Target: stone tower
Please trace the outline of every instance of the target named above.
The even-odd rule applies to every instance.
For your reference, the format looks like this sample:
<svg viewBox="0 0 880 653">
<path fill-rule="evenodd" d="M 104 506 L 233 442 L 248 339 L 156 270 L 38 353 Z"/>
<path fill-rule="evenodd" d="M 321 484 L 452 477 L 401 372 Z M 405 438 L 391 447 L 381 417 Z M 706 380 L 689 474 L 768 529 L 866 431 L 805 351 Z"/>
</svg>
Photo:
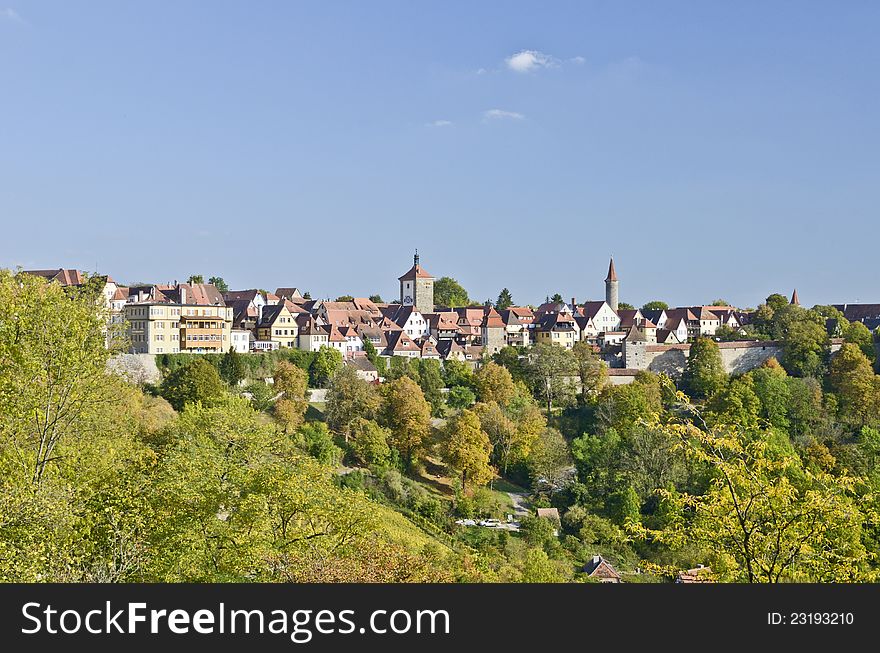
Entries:
<svg viewBox="0 0 880 653">
<path fill-rule="evenodd" d="M 606 295 L 606 299 L 605 300 L 615 312 L 618 310 L 618 303 L 619 299 L 618 295 L 619 287 L 619 283 L 612 256 L 610 263 L 607 277 L 605 281 Z"/>
<path fill-rule="evenodd" d="M 434 278 L 425 269 L 420 266 L 418 251 L 416 250 L 414 257 L 414 263 L 411 269 L 399 278 L 400 286 L 400 302 L 404 305 L 412 305 L 421 313 L 434 313 Z"/>
</svg>

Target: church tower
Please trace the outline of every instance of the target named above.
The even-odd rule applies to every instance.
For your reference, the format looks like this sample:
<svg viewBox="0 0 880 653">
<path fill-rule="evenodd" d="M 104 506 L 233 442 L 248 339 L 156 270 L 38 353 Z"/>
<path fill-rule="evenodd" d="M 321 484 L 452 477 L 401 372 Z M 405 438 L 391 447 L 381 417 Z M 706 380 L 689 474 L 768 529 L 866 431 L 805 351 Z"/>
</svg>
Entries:
<svg viewBox="0 0 880 653">
<path fill-rule="evenodd" d="M 618 300 L 619 283 L 612 256 L 610 263 L 607 277 L 605 281 L 606 296 L 605 300 L 615 312 L 618 310 Z"/>
<path fill-rule="evenodd" d="M 418 251 L 416 249 L 414 257 L 414 263 L 411 269 L 399 278 L 400 286 L 400 304 L 405 305 L 412 305 L 421 313 L 434 313 L 434 279 L 420 264 Z"/>
</svg>

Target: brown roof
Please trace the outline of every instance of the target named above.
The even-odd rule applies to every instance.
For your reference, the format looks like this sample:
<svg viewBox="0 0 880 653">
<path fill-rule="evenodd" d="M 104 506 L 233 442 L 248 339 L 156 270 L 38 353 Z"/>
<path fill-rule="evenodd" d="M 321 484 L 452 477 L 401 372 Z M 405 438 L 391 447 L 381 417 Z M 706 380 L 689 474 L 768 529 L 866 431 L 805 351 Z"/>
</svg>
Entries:
<svg viewBox="0 0 880 653">
<path fill-rule="evenodd" d="M 83 274 L 79 270 L 69 269 L 56 269 L 52 270 L 28 270 L 22 271 L 26 274 L 42 277 L 49 281 L 56 281 L 65 286 L 75 286 L 82 285 L 84 278 Z"/>
<path fill-rule="evenodd" d="M 404 274 L 397 280 L 409 280 L 417 278 L 422 278 L 433 279 L 434 277 L 429 273 L 417 262 Z"/>
<path fill-rule="evenodd" d="M 591 577 L 597 578 L 618 580 L 622 577 L 602 556 L 596 555 L 584 566 L 584 571 Z"/>
<path fill-rule="evenodd" d="M 500 315 L 494 308 L 490 308 L 485 315 L 482 326 L 486 328 L 504 328 L 505 325 Z"/>
<path fill-rule="evenodd" d="M 617 281 L 618 279 L 615 268 L 613 258 L 611 256 L 608 273 L 606 281 Z"/>
</svg>

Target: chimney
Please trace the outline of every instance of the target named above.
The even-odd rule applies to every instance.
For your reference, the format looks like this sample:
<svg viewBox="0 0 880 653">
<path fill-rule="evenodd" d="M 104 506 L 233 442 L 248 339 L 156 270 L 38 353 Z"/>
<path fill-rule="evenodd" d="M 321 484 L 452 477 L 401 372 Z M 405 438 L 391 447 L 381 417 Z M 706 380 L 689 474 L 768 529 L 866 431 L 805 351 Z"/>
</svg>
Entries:
<svg viewBox="0 0 880 653">
<path fill-rule="evenodd" d="M 574 310 L 576 309 L 576 298 L 574 297 L 572 297 L 571 302 L 573 311 Z"/>
<path fill-rule="evenodd" d="M 181 305 L 185 305 L 187 302 L 187 297 L 186 288 L 182 286 L 179 286 L 180 296 L 180 301 Z"/>
</svg>

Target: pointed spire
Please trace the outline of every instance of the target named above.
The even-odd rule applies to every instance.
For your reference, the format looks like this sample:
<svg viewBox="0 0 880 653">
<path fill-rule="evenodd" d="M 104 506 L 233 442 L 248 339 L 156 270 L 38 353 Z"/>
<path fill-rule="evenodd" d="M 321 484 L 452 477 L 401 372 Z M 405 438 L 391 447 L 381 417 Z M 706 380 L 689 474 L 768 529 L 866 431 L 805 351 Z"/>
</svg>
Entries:
<svg viewBox="0 0 880 653">
<path fill-rule="evenodd" d="M 605 281 L 617 281 L 618 279 L 614 265 L 613 255 L 610 260 L 609 270 L 608 271 L 608 275 Z"/>
<path fill-rule="evenodd" d="M 800 303 L 797 290 L 798 289 L 794 289 L 790 302 L 791 305 L 800 306 Z"/>
</svg>

